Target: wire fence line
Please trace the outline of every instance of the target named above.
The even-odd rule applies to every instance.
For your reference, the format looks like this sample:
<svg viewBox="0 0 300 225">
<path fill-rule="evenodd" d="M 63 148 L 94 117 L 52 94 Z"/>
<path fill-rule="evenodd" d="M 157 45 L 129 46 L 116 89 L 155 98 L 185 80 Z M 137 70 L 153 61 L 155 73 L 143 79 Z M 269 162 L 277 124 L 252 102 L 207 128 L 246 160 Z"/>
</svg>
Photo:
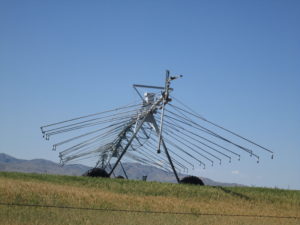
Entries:
<svg viewBox="0 0 300 225">
<path fill-rule="evenodd" d="M 300 216 L 285 216 L 263 215 L 241 214 L 231 214 L 213 213 L 209 213 L 187 212 L 178 212 L 160 211 L 138 210 L 120 209 L 98 208 L 75 207 L 71 206 L 64 206 L 50 205 L 30 204 L 12 203 L 8 203 L 0 202 L 0 205 L 10 207 L 10 206 L 23 207 L 28 207 L 49 208 L 57 208 L 61 209 L 78 210 L 99 211 L 116 212 L 131 213 L 152 214 L 160 214 L 179 215 L 210 216 L 231 217 L 242 217 L 263 218 L 268 218 L 287 219 L 293 219 L 300 220 Z"/>
</svg>

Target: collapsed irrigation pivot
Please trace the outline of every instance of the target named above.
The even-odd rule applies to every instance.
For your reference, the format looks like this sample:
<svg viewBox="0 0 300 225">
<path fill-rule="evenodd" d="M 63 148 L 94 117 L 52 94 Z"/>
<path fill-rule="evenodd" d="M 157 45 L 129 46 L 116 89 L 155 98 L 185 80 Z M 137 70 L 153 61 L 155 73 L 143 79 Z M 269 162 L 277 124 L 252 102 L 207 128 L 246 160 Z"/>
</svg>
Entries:
<svg viewBox="0 0 300 225">
<path fill-rule="evenodd" d="M 53 145 L 53 149 L 62 148 L 59 154 L 62 165 L 68 162 L 83 161 L 87 163 L 93 163 L 94 167 L 107 171 L 110 177 L 119 164 L 128 179 L 125 169 L 121 162 L 136 162 L 160 168 L 167 172 L 173 172 L 176 179 L 180 183 L 178 172 L 187 173 L 192 169 L 199 167 L 204 168 L 208 165 L 220 164 L 224 161 L 229 163 L 233 160 L 240 160 L 242 156 L 247 155 L 259 162 L 259 153 L 265 152 L 273 155 L 272 151 L 260 145 L 201 116 L 172 95 L 171 82 L 183 76 L 170 76 L 170 72 L 166 71 L 165 87 L 133 84 L 133 87 L 140 98 L 140 101 L 114 109 L 79 117 L 47 125 L 40 127 L 44 137 L 47 141 L 52 136 L 65 133 L 65 139 Z M 141 90 L 147 91 L 142 94 Z"/>
</svg>

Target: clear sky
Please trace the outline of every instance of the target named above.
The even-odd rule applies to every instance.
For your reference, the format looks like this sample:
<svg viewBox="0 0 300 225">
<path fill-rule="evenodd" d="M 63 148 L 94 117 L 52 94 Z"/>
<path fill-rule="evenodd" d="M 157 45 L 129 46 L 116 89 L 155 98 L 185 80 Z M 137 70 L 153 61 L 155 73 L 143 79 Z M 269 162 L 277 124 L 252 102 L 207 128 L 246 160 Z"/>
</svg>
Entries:
<svg viewBox="0 0 300 225">
<path fill-rule="evenodd" d="M 252 139 L 275 152 L 275 157 L 272 161 L 269 156 L 262 154 L 261 164 L 244 157 L 242 161 L 197 171 L 198 175 L 225 182 L 234 182 L 250 185 L 300 189 L 300 1 L 285 0 L 231 1 L 178 1 L 174 0 L 150 1 L 29 1 L 0 0 L 0 151 L 23 159 L 43 158 L 58 162 L 58 153 L 51 151 L 51 143 L 43 140 L 39 129 L 41 125 L 108 109 L 129 103 L 136 99 L 136 95 L 132 87 L 132 83 L 163 85 L 165 73 L 165 69 L 170 69 L 172 73 L 185 75 L 182 79 L 174 82 L 174 95 L 205 117 L 213 121 Z"/>
</svg>

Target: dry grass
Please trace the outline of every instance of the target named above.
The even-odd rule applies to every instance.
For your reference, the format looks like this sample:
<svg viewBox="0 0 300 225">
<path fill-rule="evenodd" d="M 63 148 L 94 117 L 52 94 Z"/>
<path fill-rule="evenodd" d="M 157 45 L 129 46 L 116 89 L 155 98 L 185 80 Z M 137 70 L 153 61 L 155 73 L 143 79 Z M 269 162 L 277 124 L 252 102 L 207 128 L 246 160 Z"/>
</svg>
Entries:
<svg viewBox="0 0 300 225">
<path fill-rule="evenodd" d="M 0 173 L 0 201 L 10 203 L 38 204 L 43 205 L 72 206 L 76 207 L 139 210 L 179 212 L 236 214 L 282 216 L 295 216 L 300 217 L 300 192 L 274 189 L 250 188 L 228 188 L 224 189 L 186 185 L 152 183 L 110 179 L 99 179 L 83 177 L 77 177 L 34 175 L 11 173 Z M 118 212 L 93 211 L 47 208 L 37 208 L 10 206 L 0 206 L 0 224 L 128 224 L 254 224 L 300 224 L 300 220 L 290 219 L 255 218 L 184 215 L 152 214 L 146 214 Z"/>
<path fill-rule="evenodd" d="M 14 225 L 33 224 L 44 225 L 49 224 L 53 225 L 70 224 L 78 225 L 87 224 L 85 225 L 94 224 L 127 224 L 138 225 L 142 224 L 147 225 L 153 224 L 160 225 L 166 225 L 170 224 L 179 225 L 189 225 L 193 224 L 210 225 L 218 225 L 222 224 L 227 225 L 247 225 L 251 224 L 264 225 L 295 225 L 300 224 L 299 221 L 291 219 L 258 218 L 229 217 L 207 216 L 163 215 L 140 214 L 132 213 L 102 212 L 89 211 L 69 210 L 50 209 L 18 208 L 13 207 L 9 208 L 5 207 L 0 207 L 0 223 L 3 225 Z"/>
</svg>

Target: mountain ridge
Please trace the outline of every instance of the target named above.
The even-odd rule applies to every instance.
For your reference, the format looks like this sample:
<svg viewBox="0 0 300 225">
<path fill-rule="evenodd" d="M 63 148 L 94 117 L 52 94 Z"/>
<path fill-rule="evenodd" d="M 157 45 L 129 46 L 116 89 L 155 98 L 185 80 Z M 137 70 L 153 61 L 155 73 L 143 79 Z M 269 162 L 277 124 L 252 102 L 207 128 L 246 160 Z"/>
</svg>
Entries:
<svg viewBox="0 0 300 225">
<path fill-rule="evenodd" d="M 65 175 L 69 175 L 80 176 L 92 167 L 79 164 L 71 164 L 63 166 L 63 167 L 56 163 L 49 160 L 43 159 L 34 159 L 30 160 L 20 159 L 16 158 L 4 153 L 0 153 L 0 171 L 13 172 L 36 173 L 43 173 Z M 176 181 L 174 177 L 173 173 L 167 172 L 152 166 L 142 165 L 138 163 L 123 163 L 123 167 L 124 167 L 129 179 L 142 179 L 143 176 L 147 176 L 147 180 L 150 181 L 166 182 L 175 183 Z M 205 185 L 216 186 L 244 186 L 244 185 L 233 183 L 224 183 L 215 181 L 205 177 L 201 177 Z M 125 176 L 120 166 L 115 169 L 114 176 Z M 188 175 L 184 174 L 179 174 L 181 178 Z"/>
</svg>

